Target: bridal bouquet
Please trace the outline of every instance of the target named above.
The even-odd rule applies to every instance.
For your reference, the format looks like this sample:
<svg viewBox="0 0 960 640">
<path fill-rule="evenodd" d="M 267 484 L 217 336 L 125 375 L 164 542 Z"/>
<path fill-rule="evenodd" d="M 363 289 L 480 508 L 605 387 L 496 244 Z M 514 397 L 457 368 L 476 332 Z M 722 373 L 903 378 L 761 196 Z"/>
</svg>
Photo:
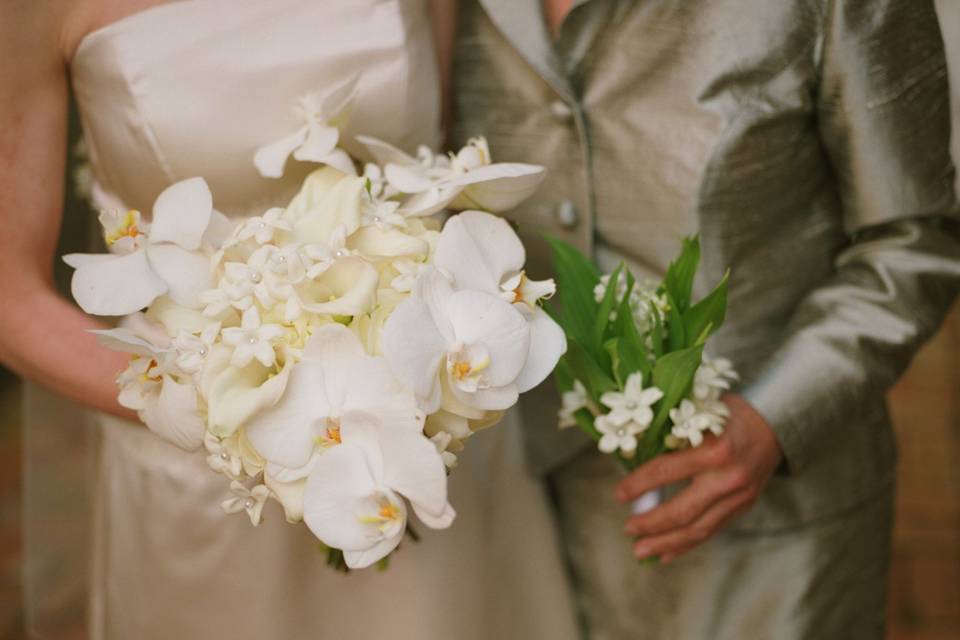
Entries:
<svg viewBox="0 0 960 640">
<path fill-rule="evenodd" d="M 728 360 L 707 358 L 703 352 L 708 338 L 721 326 L 726 312 L 727 276 L 703 300 L 692 301 L 693 283 L 700 259 L 699 240 L 685 239 L 680 256 L 670 266 L 662 282 L 639 284 L 622 263 L 612 274 L 600 275 L 592 263 L 575 249 L 559 241 L 552 241 L 559 289 L 560 310 L 555 313 L 568 337 L 568 349 L 557 366 L 556 380 L 562 393 L 560 427 L 578 426 L 596 441 L 601 452 L 615 455 L 628 471 L 667 451 L 702 444 L 706 432 L 719 436 L 730 413 L 720 397 L 738 377 Z M 651 495 L 634 507 L 641 511 L 656 505 L 657 495 Z"/>
<path fill-rule="evenodd" d="M 256 152 L 255 164 L 265 176 L 281 176 L 288 156 L 325 165 L 308 176 L 292 201 L 247 219 L 228 220 L 213 208 L 213 196 L 201 177 L 174 183 L 157 197 L 149 224 L 138 211 L 104 211 L 101 215 L 108 254 L 65 256 L 75 270 L 71 292 L 88 314 L 126 317 L 119 328 L 95 332 L 106 345 L 131 354 L 129 367 L 119 375 L 121 405 L 137 411 L 150 430 L 185 450 L 205 449 L 210 469 L 225 476 L 233 496 L 222 504 L 227 513 L 246 513 L 255 526 L 268 499 L 279 502 L 289 523 L 303 522 L 330 551 L 332 562 L 356 569 L 384 562 L 409 530 L 409 508 L 428 528 L 446 528 L 456 515 L 447 498 L 447 475 L 464 443 L 475 431 L 495 424 L 521 393 L 544 381 L 566 348 L 564 333 L 539 305 L 556 290 L 553 281 L 532 281 L 524 271 L 525 250 L 509 223 L 490 213 L 508 210 L 535 191 L 543 176 L 541 166 L 492 163 L 486 143 L 480 137 L 449 157 L 421 149 L 416 158 L 371 137 L 360 139 L 374 161 L 362 166 L 338 146 L 339 128 L 354 88 L 350 85 L 300 103 L 304 126 Z M 442 224 L 430 216 L 444 210 L 465 210 Z"/>
</svg>

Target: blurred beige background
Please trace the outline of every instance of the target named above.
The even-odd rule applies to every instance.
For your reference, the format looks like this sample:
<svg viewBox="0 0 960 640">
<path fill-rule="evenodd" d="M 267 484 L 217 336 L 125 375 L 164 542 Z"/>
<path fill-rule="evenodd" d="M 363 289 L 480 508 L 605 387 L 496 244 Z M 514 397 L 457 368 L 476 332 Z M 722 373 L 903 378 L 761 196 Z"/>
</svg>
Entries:
<svg viewBox="0 0 960 640">
<path fill-rule="evenodd" d="M 939 334 L 919 354 L 908 373 L 889 394 L 901 447 L 898 503 L 889 615 L 890 640 L 960 640 L 960 304 L 956 306 Z M 22 474 L 20 419 L 20 385 L 14 376 L 0 369 L 0 638 L 24 638 L 20 587 L 22 536 L 21 508 Z M 956 133 L 953 142 L 956 159 L 960 153 L 960 0 L 938 0 L 951 69 Z M 74 200 L 67 212 L 63 233 L 64 245 L 85 237 L 88 216 Z M 83 639 L 82 625 L 76 624 L 59 637 Z"/>
</svg>

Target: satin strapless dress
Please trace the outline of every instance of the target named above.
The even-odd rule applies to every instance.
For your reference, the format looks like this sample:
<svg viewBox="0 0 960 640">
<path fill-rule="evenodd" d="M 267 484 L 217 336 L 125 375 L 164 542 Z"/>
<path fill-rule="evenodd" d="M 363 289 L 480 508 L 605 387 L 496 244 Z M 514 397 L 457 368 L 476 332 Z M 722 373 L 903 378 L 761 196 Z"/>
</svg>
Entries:
<svg viewBox="0 0 960 640">
<path fill-rule="evenodd" d="M 564 639 L 576 637 L 574 615 L 555 534 L 541 487 L 525 468 L 515 419 L 472 439 L 451 482 L 451 500 L 460 514 L 451 529 L 441 532 L 424 531 L 422 544 L 405 543 L 387 572 L 367 571 L 344 575 L 329 570 L 315 540 L 305 527 L 287 525 L 277 504 L 271 504 L 257 529 L 243 516 L 225 516 L 218 505 L 228 494 L 227 482 L 207 469 L 202 455 L 187 454 L 164 443 L 140 426 L 101 416 L 92 597 L 91 637 L 126 640 L 365 639 Z M 358 101 L 344 139 L 365 132 L 410 150 L 418 143 L 438 143 L 439 88 L 429 24 L 422 1 L 328 0 L 199 0 L 173 2 L 134 14 L 86 36 L 71 63 L 72 80 L 96 180 L 103 190 L 127 205 L 148 212 L 159 191 L 177 180 L 200 174 L 209 182 L 218 209 L 231 216 L 255 214 L 290 197 L 310 166 L 291 166 L 282 180 L 260 178 L 251 160 L 255 149 L 292 131 L 298 124 L 293 107 L 298 97 L 361 73 Z"/>
</svg>

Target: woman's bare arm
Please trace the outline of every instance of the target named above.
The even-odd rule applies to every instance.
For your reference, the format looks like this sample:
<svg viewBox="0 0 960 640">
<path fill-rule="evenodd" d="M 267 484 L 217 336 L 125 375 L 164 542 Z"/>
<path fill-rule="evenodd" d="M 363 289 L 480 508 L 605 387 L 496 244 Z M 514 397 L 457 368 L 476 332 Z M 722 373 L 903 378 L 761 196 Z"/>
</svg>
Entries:
<svg viewBox="0 0 960 640">
<path fill-rule="evenodd" d="M 131 414 L 116 403 L 115 375 L 126 365 L 126 357 L 102 348 L 86 330 L 102 326 L 58 295 L 53 282 L 53 266 L 62 214 L 67 117 L 67 77 L 63 51 L 72 49 L 65 46 L 61 3 L 50 0 L 7 0 L 0 4 L 0 59 L 7 61 L 0 69 L 0 256 L 0 361 L 18 373 L 82 404 L 129 418 Z"/>
</svg>

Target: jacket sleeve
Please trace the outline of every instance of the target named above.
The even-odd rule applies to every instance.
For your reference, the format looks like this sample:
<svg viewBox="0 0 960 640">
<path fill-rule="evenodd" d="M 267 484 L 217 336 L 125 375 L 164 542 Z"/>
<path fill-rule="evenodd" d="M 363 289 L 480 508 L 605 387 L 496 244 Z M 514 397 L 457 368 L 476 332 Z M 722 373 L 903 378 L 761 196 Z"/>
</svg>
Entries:
<svg viewBox="0 0 960 640">
<path fill-rule="evenodd" d="M 848 426 L 865 407 L 872 406 L 901 375 L 922 343 L 937 330 L 960 288 L 960 230 L 954 188 L 954 171 L 949 155 L 949 96 L 942 40 L 932 0 L 826 0 L 820 54 L 820 81 L 817 111 L 820 136 L 835 177 L 850 243 L 836 256 L 833 276 L 810 292 L 798 306 L 788 326 L 785 339 L 754 382 L 740 392 L 764 416 L 777 435 L 790 472 L 800 472 L 817 451 L 830 446 L 830 435 Z"/>
</svg>

